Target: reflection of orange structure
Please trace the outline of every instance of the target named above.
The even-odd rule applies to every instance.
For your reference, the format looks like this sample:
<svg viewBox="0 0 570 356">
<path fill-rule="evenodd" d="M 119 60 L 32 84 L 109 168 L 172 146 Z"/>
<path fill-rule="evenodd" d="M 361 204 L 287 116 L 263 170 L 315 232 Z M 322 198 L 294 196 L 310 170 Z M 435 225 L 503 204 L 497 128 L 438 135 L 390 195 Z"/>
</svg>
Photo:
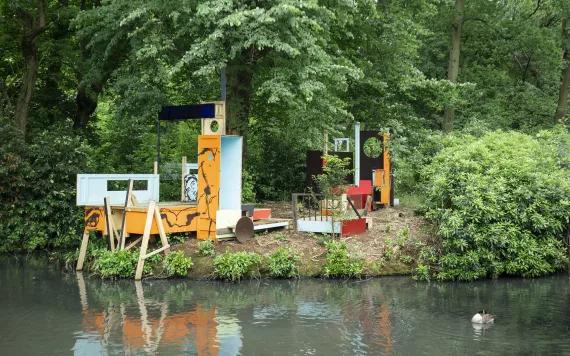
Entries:
<svg viewBox="0 0 570 356">
<path fill-rule="evenodd" d="M 160 345 L 168 346 L 185 344 L 190 337 L 194 340 L 198 355 L 217 355 L 219 351 L 219 344 L 216 340 L 218 323 L 214 319 L 216 314 L 214 307 L 203 307 L 199 303 L 193 311 L 158 317 L 150 317 L 145 320 L 143 318 L 125 315 L 120 318 L 105 318 L 106 314 L 90 308 L 83 310 L 83 332 L 101 335 L 102 345 L 106 345 L 109 335 L 105 335 L 105 330 L 122 328 L 122 343 L 128 347 L 149 352 L 155 352 Z M 118 325 L 109 325 L 114 321 Z"/>
<path fill-rule="evenodd" d="M 377 315 L 377 319 L 375 323 L 374 330 L 374 334 L 383 337 L 379 340 L 374 340 L 374 343 L 381 346 L 385 348 L 386 352 L 390 352 L 392 348 L 391 335 L 391 330 L 392 326 L 389 317 L 389 312 L 385 304 L 380 305 L 380 310 Z"/>
<path fill-rule="evenodd" d="M 101 339 L 101 346 L 106 347 L 110 338 L 121 335 L 123 347 L 154 353 L 161 346 L 186 345 L 189 339 L 194 339 L 197 355 L 212 356 L 218 355 L 220 346 L 217 340 L 217 329 L 218 323 L 214 320 L 216 316 L 215 308 L 197 303 L 192 311 L 168 315 L 168 302 L 146 302 L 142 293 L 142 286 L 137 284 L 137 294 L 139 310 L 139 315 L 128 315 L 126 306 L 122 305 L 118 308 L 111 305 L 102 312 L 93 308 L 89 308 L 87 301 L 87 295 L 83 278 L 79 272 L 78 279 L 81 301 L 83 309 L 82 332 L 98 335 Z M 148 308 L 154 312 L 151 317 Z"/>
</svg>

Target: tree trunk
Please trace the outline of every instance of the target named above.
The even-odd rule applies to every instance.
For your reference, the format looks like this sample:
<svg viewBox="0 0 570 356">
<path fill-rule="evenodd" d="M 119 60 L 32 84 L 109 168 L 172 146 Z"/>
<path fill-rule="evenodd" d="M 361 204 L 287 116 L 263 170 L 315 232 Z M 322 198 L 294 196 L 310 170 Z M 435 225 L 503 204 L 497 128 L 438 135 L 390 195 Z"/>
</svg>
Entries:
<svg viewBox="0 0 570 356">
<path fill-rule="evenodd" d="M 247 56 L 247 51 L 239 57 L 228 63 L 227 71 L 229 88 L 227 101 L 228 105 L 228 112 L 227 121 L 228 133 L 241 135 L 243 138 L 243 160 L 245 165 L 247 147 L 247 143 L 250 109 L 250 103 L 251 89 L 253 75 L 251 70 L 245 63 Z"/>
<path fill-rule="evenodd" d="M 47 29 L 46 18 L 45 0 L 38 0 L 38 17 L 37 19 L 29 13 L 19 8 L 16 9 L 16 13 L 23 19 L 26 24 L 26 31 L 21 40 L 21 48 L 24 59 L 24 70 L 19 95 L 16 103 L 15 114 L 15 125 L 22 133 L 25 136 L 27 126 L 29 109 L 30 103 L 37 79 L 38 69 L 38 64 L 36 38 Z"/>
<path fill-rule="evenodd" d="M 461 37 L 461 31 L 463 19 L 464 4 L 464 0 L 456 0 L 454 15 L 454 20 L 452 26 L 452 34 L 450 54 L 448 69 L 448 80 L 453 83 L 455 83 L 457 79 L 459 68 Z M 444 108 L 443 131 L 447 133 L 451 132 L 453 123 L 454 109 L 455 108 L 449 107 Z"/>
<path fill-rule="evenodd" d="M 554 124 L 561 123 L 564 117 L 566 116 L 568 107 L 568 97 L 570 81 L 570 47 L 569 49 L 566 44 L 563 49 L 562 58 L 565 65 L 561 72 L 561 80 L 559 92 L 559 97 L 557 109 L 554 120 Z M 567 26 L 569 18 L 562 19 L 562 33 L 565 44 L 570 38 L 569 32 Z"/>
</svg>

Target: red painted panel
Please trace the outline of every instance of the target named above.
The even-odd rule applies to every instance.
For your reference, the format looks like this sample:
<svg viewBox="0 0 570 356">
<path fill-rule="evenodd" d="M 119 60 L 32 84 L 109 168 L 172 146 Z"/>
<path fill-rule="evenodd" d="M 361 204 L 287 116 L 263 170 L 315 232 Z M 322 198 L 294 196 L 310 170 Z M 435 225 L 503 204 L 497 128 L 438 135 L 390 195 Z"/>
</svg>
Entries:
<svg viewBox="0 0 570 356">
<path fill-rule="evenodd" d="M 346 237 L 364 233 L 366 232 L 366 218 L 359 218 L 361 219 L 347 220 L 342 221 L 341 226 L 341 236 Z"/>
<path fill-rule="evenodd" d="M 370 180 L 360 180 L 359 185 L 358 187 L 354 186 L 350 187 L 347 191 L 348 196 L 349 195 L 356 194 L 371 194 L 372 185 L 372 181 Z"/>
<path fill-rule="evenodd" d="M 255 219 L 259 219 L 270 218 L 271 216 L 271 209 L 254 209 L 252 218 Z"/>
</svg>

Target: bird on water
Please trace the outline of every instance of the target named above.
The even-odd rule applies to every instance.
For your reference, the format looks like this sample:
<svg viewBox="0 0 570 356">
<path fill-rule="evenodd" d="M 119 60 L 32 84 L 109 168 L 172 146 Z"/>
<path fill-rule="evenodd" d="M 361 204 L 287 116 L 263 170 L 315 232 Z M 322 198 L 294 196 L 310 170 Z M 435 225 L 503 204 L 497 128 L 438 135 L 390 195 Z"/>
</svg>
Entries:
<svg viewBox="0 0 570 356">
<path fill-rule="evenodd" d="M 481 324 L 491 323 L 495 320 L 495 315 L 489 314 L 486 313 L 485 310 L 481 310 L 476 314 L 472 317 L 471 321 L 472 323 Z"/>
</svg>

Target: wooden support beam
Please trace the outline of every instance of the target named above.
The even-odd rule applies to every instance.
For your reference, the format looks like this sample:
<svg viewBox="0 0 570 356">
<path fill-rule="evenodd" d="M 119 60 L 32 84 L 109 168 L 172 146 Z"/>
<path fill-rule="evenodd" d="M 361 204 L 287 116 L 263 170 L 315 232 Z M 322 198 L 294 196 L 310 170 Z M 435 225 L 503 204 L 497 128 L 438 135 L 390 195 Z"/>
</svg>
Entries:
<svg viewBox="0 0 570 356">
<path fill-rule="evenodd" d="M 104 209 L 106 228 L 108 238 L 111 251 L 114 252 L 115 250 L 115 238 L 112 215 L 111 217 L 112 212 L 110 204 L 110 198 L 105 196 L 104 201 Z"/>
<path fill-rule="evenodd" d="M 154 167 L 153 172 L 154 174 L 158 174 L 158 161 L 154 161 Z"/>
<path fill-rule="evenodd" d="M 142 238 L 142 242 L 138 261 L 137 268 L 135 274 L 135 280 L 141 280 L 144 266 L 144 256 L 146 256 L 146 252 L 148 247 L 148 245 L 153 219 L 155 212 L 155 201 L 150 200 L 149 204 L 147 217 Z"/>
<path fill-rule="evenodd" d="M 169 246 L 169 245 L 165 231 L 164 227 L 162 223 L 162 218 L 158 206 L 155 206 L 154 213 L 157 226 L 162 245 L 165 246 Z M 170 249 L 168 248 L 166 249 L 165 250 L 165 255 L 167 255 L 170 253 Z"/>
<path fill-rule="evenodd" d="M 151 252 L 143 257 L 145 259 L 150 257 L 156 254 L 166 250 L 170 248 L 170 247 L 171 246 L 167 245 L 165 246 L 164 246 Z"/>
<path fill-rule="evenodd" d="M 84 261 L 86 253 L 89 237 L 89 231 L 86 227 L 84 231 L 82 243 L 80 248 L 80 252 L 76 268 L 77 271 L 82 271 L 83 269 Z"/>
<path fill-rule="evenodd" d="M 127 215 L 127 207 L 130 206 L 133 187 L 133 180 L 129 179 L 128 183 L 128 187 L 124 206 L 124 210 L 120 239 L 120 247 L 119 249 L 121 250 L 125 248 L 125 242 L 127 235 L 126 228 L 127 230 L 127 225 L 126 221 Z"/>
</svg>

